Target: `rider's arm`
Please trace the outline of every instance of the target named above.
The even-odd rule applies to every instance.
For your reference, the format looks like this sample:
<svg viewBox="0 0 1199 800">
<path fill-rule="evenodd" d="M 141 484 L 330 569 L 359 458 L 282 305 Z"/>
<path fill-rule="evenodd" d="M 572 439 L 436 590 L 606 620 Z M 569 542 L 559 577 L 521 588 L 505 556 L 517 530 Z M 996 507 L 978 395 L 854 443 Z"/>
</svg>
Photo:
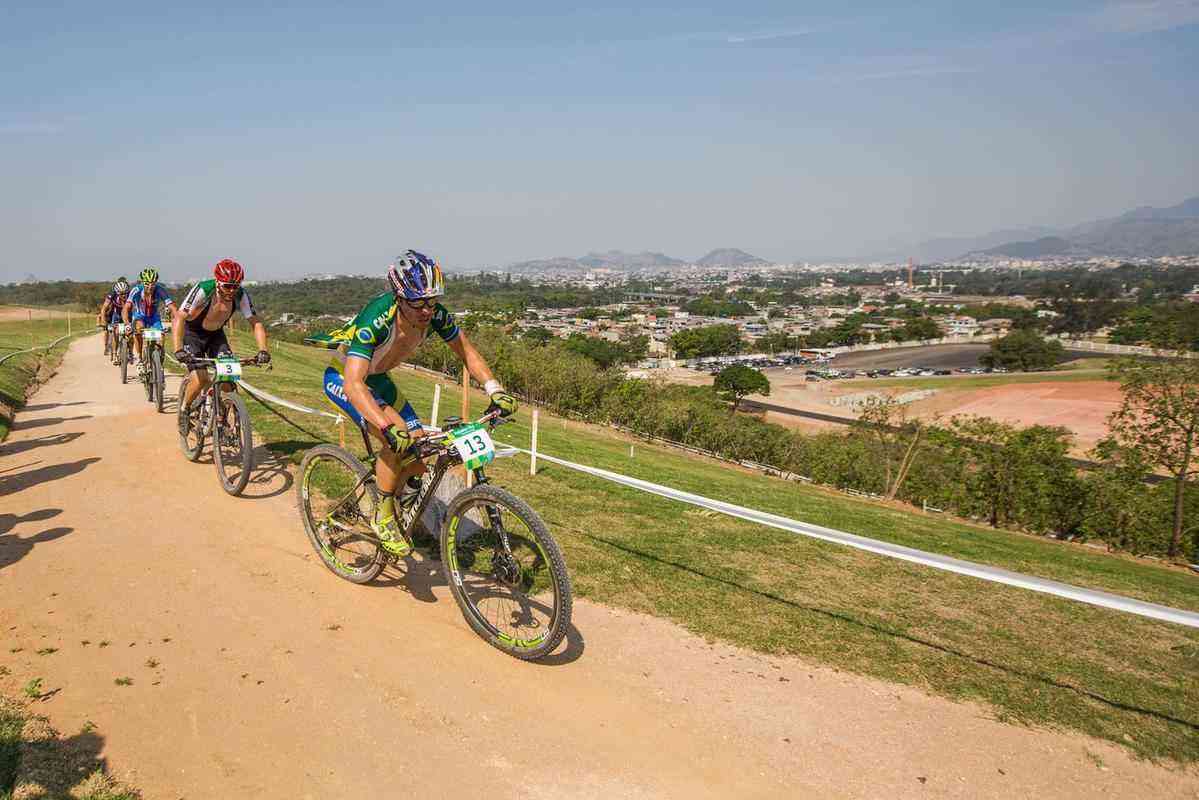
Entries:
<svg viewBox="0 0 1199 800">
<path fill-rule="evenodd" d="M 489 367 L 481 355 L 469 340 L 464 332 L 460 332 L 455 338 L 447 343 L 451 350 L 455 352 L 466 366 L 472 378 L 485 385 L 495 379 Z"/>
<path fill-rule="evenodd" d="M 268 349 L 267 338 L 267 331 L 265 326 L 257 316 L 251 316 L 248 321 L 252 328 L 254 336 L 260 351 L 265 351 Z"/>
<path fill-rule="evenodd" d="M 346 360 L 343 384 L 347 396 L 353 406 L 365 420 L 381 429 L 387 426 L 390 422 L 378 406 L 365 382 L 369 374 L 370 360 L 350 354 Z"/>
<path fill-rule="evenodd" d="M 172 318 L 172 335 L 173 351 L 176 353 L 183 348 L 184 330 L 185 326 L 184 321 L 184 315 L 176 313 Z"/>
<path fill-rule="evenodd" d="M 99 314 L 101 321 L 105 320 L 108 312 L 111 306 L 110 298 L 105 297 L 100 310 Z"/>
<path fill-rule="evenodd" d="M 130 321 L 130 315 L 132 307 L 132 301 L 127 299 L 123 306 L 122 313 L 122 318 L 127 325 Z"/>
</svg>

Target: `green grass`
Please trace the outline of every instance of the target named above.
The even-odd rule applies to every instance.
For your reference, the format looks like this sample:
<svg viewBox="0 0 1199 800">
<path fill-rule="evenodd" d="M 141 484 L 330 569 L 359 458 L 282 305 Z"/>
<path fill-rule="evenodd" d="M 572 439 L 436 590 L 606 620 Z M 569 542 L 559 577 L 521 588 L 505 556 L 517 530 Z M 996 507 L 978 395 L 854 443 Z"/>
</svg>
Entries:
<svg viewBox="0 0 1199 800">
<path fill-rule="evenodd" d="M 36 376 L 39 366 L 45 363 L 55 365 L 60 362 L 68 342 L 64 342 L 50 351 L 38 351 L 13 357 L 0 366 L 0 403 L 12 411 L 23 406 L 26 389 Z M 33 323 L 26 320 L 0 321 L 0 357 L 18 351 L 47 344 L 67 333 L 68 323 L 65 318 L 46 319 L 45 312 L 35 311 Z M 94 330 L 94 316 L 75 315 L 72 321 L 72 331 L 85 333 Z M 0 442 L 7 437 L 12 419 L 0 412 Z"/>
<path fill-rule="evenodd" d="M 983 704 L 1002 719 L 1075 730 L 1118 743 L 1147 758 L 1199 762 L 1199 631 L 1110 611 L 891 560 L 699 510 L 543 462 L 536 477 L 529 477 L 527 457 L 499 459 L 488 474 L 538 508 L 564 548 L 578 595 L 607 604 L 668 618 L 699 634 L 763 652 L 785 654 Z M 1185 572 L 1075 546 L 923 514 L 747 472 L 543 413 L 538 446 L 549 454 L 812 523 L 938 553 L 1199 611 L 1199 580 Z M 271 392 L 315 408 L 326 408 L 320 379 L 328 354 L 280 343 L 272 374 L 247 370 L 247 379 Z M 276 413 L 250 399 L 255 430 L 273 448 L 296 460 L 318 440 L 337 441 L 336 427 L 328 420 L 287 411 Z M 422 418 L 429 418 L 433 381 L 408 370 L 393 375 Z M 523 408 L 516 423 L 496 430 L 497 441 L 528 446 L 530 412 Z M 459 409 L 460 391 L 448 384 L 442 393 L 442 417 Z M 485 407 L 482 393 L 471 393 L 475 416 Z M 237 340 L 245 353 L 253 350 L 247 340 Z"/>
<path fill-rule="evenodd" d="M 30 714 L 24 706 L 0 695 L 0 800 L 11 800 L 15 794 L 25 798 L 93 800 L 137 800 L 140 794 L 108 777 L 101 754 L 104 739 L 94 733 L 95 726 L 90 721 L 78 735 L 64 739 L 48 723 L 44 717 Z"/>
</svg>

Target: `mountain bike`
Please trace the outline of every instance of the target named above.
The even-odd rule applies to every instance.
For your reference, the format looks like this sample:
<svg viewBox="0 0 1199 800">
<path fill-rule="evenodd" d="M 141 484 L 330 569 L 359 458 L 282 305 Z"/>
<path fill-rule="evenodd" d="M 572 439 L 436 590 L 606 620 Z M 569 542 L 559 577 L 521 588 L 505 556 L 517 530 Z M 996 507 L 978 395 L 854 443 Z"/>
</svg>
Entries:
<svg viewBox="0 0 1199 800">
<path fill-rule="evenodd" d="M 164 401 L 165 378 L 163 365 L 164 353 L 162 342 L 163 336 L 163 330 L 155 327 L 147 327 L 142 330 L 143 342 L 143 357 L 140 375 L 147 397 L 148 401 L 155 403 L 157 411 L 161 413 L 163 409 Z"/>
<path fill-rule="evenodd" d="M 240 380 L 243 366 L 256 364 L 256 358 L 240 359 L 230 356 L 214 358 L 194 358 L 192 362 L 210 367 L 214 375 L 208 387 L 185 410 L 183 403 L 187 377 L 179 392 L 179 415 L 188 417 L 187 434 L 180 434 L 180 444 L 185 457 L 194 462 L 199 458 L 206 438 L 211 432 L 213 462 L 222 488 L 231 495 L 237 496 L 243 491 L 249 479 L 252 466 L 252 430 L 249 415 L 243 399 L 235 389 Z"/>
<path fill-rule="evenodd" d="M 457 418 L 446 419 L 446 430 L 419 438 L 414 448 L 427 465 L 417 492 L 396 499 L 401 532 L 411 543 L 417 525 L 450 467 L 464 464 L 476 484 L 457 493 L 449 500 L 438 531 L 432 531 L 452 595 L 472 630 L 499 650 L 526 661 L 540 658 L 554 651 L 569 629 L 572 603 L 571 583 L 562 552 L 539 515 L 520 498 L 488 481 L 483 467 L 496 457 L 489 431 L 503 422 L 495 411 L 467 425 Z M 360 424 L 367 457 L 364 461 L 342 447 L 324 443 L 306 451 L 298 471 L 297 502 L 307 536 L 326 567 L 345 580 L 362 585 L 376 578 L 391 557 L 369 525 L 381 496 L 374 477 L 375 454 L 367 430 Z"/>
<path fill-rule="evenodd" d="M 131 341 L 132 329 L 132 325 L 125 323 L 117 323 L 118 348 L 117 355 L 117 365 L 120 369 L 121 383 L 123 384 L 127 383 L 128 371 L 128 367 L 132 358 L 132 345 Z"/>
</svg>

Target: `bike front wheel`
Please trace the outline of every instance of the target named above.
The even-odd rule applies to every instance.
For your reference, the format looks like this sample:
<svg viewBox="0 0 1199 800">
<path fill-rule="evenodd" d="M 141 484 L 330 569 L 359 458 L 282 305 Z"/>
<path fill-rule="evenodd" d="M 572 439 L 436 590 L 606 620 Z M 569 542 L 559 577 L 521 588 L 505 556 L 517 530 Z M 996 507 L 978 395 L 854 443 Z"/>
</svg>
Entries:
<svg viewBox="0 0 1199 800">
<path fill-rule="evenodd" d="M 243 399 L 234 391 L 227 392 L 216 388 L 215 393 L 218 399 L 212 426 L 213 434 L 212 442 L 213 460 L 221 486 L 228 494 L 236 496 L 243 491 L 249 479 L 252 466 L 252 431 L 249 415 Z"/>
<path fill-rule="evenodd" d="M 448 509 L 441 536 L 442 560 L 448 572 L 448 584 L 459 607 L 471 628 L 494 647 L 523 660 L 535 660 L 549 654 L 557 647 L 569 629 L 572 605 L 571 583 L 563 555 L 542 519 L 521 499 L 499 487 L 483 484 L 456 495 Z"/>
<path fill-rule="evenodd" d="M 369 525 L 379 501 L 377 489 L 368 468 L 350 453 L 334 445 L 322 444 L 307 451 L 300 465 L 296 484 L 298 508 L 309 540 L 326 567 L 344 580 L 363 585 L 378 576 L 385 563 L 385 554 Z"/>
<path fill-rule="evenodd" d="M 119 353 L 118 357 L 122 384 L 127 383 L 129 360 L 130 362 L 130 352 L 127 338 L 122 337 L 119 349 Z"/>
</svg>

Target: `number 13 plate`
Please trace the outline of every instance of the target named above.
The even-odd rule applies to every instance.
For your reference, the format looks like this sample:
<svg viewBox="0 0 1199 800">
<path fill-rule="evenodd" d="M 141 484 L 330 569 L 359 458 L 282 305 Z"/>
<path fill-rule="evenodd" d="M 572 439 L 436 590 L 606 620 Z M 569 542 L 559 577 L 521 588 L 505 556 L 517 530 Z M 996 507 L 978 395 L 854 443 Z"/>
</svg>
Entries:
<svg viewBox="0 0 1199 800">
<path fill-rule="evenodd" d="M 488 433 L 481 425 L 472 424 L 453 430 L 453 445 L 461 457 L 465 466 L 469 469 L 477 469 L 494 460 L 495 456 L 494 445 Z"/>
</svg>

